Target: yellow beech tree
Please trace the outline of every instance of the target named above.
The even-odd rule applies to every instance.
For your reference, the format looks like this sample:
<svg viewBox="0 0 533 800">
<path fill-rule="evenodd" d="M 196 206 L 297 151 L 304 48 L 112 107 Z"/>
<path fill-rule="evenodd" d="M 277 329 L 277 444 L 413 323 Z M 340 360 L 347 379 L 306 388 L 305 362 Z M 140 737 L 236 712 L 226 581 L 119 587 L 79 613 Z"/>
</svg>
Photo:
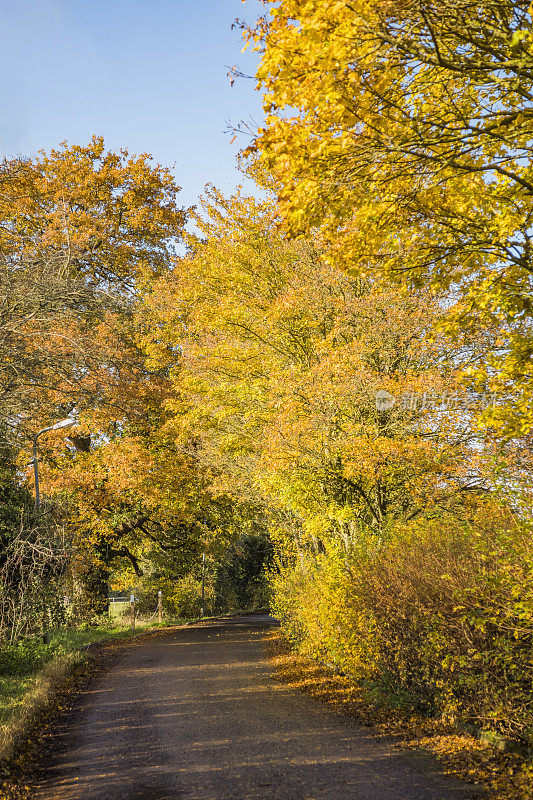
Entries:
<svg viewBox="0 0 533 800">
<path fill-rule="evenodd" d="M 238 496 L 260 499 L 297 518 L 315 544 L 333 533 L 349 547 L 362 529 L 383 532 L 391 522 L 468 506 L 467 498 L 483 490 L 480 449 L 471 448 L 470 434 L 442 411 L 441 397 L 453 391 L 453 352 L 444 350 L 442 341 L 426 339 L 438 313 L 435 304 L 418 294 L 403 298 L 396 290 L 355 279 L 322 258 L 319 239 L 287 242 L 275 227 L 276 206 L 240 196 L 226 199 L 213 189 L 206 204 L 208 218 L 197 220 L 205 239 L 192 242 L 190 256 L 176 262 L 174 271 L 145 298 L 157 332 L 151 348 L 153 365 L 167 365 L 178 396 L 167 405 L 174 415 L 167 425 L 183 443 L 192 447 L 198 459 L 215 470 L 221 489 Z"/>
<path fill-rule="evenodd" d="M 514 436 L 529 430 L 533 422 L 533 394 L 531 309 L 533 261 L 531 247 L 533 180 L 532 154 L 533 42 L 530 0 L 486 0 L 477 4 L 466 0 L 385 0 L 371 3 L 361 0 L 265 0 L 267 14 L 245 35 L 263 54 L 256 78 L 265 95 L 265 120 L 250 151 L 259 153 L 274 177 L 284 220 L 293 235 L 319 226 L 328 244 L 331 258 L 354 274 L 385 274 L 404 284 L 449 293 L 449 312 L 445 325 L 449 332 L 465 331 L 475 338 L 482 329 L 496 326 L 500 330 L 491 349 L 477 354 L 464 372 L 477 385 L 499 392 L 500 404 L 487 415 L 492 425 Z"/>
</svg>

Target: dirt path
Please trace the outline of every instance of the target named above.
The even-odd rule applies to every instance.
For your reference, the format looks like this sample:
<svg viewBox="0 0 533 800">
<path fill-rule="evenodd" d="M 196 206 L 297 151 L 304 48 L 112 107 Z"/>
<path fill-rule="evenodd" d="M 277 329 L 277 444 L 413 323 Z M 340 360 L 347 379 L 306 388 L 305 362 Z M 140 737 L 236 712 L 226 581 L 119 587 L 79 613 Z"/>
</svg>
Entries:
<svg viewBox="0 0 533 800">
<path fill-rule="evenodd" d="M 257 616 L 199 625 L 145 641 L 125 650 L 101 679 L 77 699 L 73 708 L 58 721 L 53 732 L 54 748 L 34 794 L 35 800 L 236 800 L 459 800 L 475 796 L 449 784 L 443 776 L 430 775 L 349 721 L 304 696 L 271 680 L 262 638 L 270 618 Z"/>
</svg>

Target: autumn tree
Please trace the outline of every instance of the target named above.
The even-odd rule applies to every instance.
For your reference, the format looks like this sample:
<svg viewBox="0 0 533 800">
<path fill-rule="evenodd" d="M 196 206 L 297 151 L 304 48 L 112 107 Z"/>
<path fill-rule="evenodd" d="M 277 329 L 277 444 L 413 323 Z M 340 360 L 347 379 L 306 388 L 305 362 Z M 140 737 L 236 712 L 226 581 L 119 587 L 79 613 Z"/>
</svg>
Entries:
<svg viewBox="0 0 533 800">
<path fill-rule="evenodd" d="M 64 407 L 105 402 L 105 384 L 96 385 L 95 374 L 107 364 L 111 375 L 115 366 L 106 363 L 106 330 L 111 331 L 131 314 L 131 304 L 135 294 L 145 281 L 167 270 L 174 246 L 181 234 L 186 214 L 175 203 L 179 189 L 167 168 L 151 164 L 149 156 L 132 157 L 124 149 L 118 153 L 104 150 L 103 139 L 95 137 L 88 146 L 64 146 L 30 159 L 4 160 L 0 167 L 0 418 L 21 430 L 30 428 L 36 416 L 48 422 L 55 413 L 65 414 Z"/>
<path fill-rule="evenodd" d="M 62 500 L 70 504 L 74 540 L 77 544 L 76 571 L 85 589 L 80 602 L 87 614 L 107 609 L 108 584 L 111 577 L 115 585 L 142 587 L 148 593 L 158 584 L 171 592 L 177 581 L 201 569 L 201 553 L 206 552 L 211 560 L 223 553 L 233 540 L 247 530 L 253 531 L 259 518 L 258 510 L 219 491 L 213 491 L 213 471 L 198 461 L 193 440 L 185 441 L 176 435 L 174 409 L 181 402 L 179 392 L 169 376 L 170 363 L 177 367 L 180 355 L 177 351 L 162 344 L 160 332 L 146 306 L 138 302 L 131 319 L 124 320 L 114 331 L 104 330 L 108 362 L 96 380 L 106 381 L 106 402 L 95 407 L 86 407 L 79 414 L 79 426 L 48 440 L 42 469 L 43 481 L 58 503 Z M 153 351 L 154 342 L 165 353 L 169 363 L 156 365 L 148 354 Z M 92 432 L 92 440 L 83 433 Z"/>
<path fill-rule="evenodd" d="M 486 327 L 498 329 L 491 348 L 475 352 L 464 373 L 476 384 L 499 392 L 500 406 L 489 415 L 491 424 L 515 436 L 529 430 L 532 424 L 531 243 L 532 146 L 531 141 L 533 63 L 530 0 L 471 2 L 464 0 L 381 2 L 264 0 L 269 11 L 246 36 L 263 54 L 256 78 L 265 95 L 265 120 L 250 151 L 258 153 L 272 175 L 280 198 L 282 215 L 293 235 L 319 225 L 330 247 L 330 257 L 354 274 L 385 274 L 407 287 L 426 287 L 449 296 L 448 332 L 467 331 L 474 341 Z"/>
<path fill-rule="evenodd" d="M 443 395 L 454 387 L 453 352 L 427 337 L 438 313 L 437 305 L 418 294 L 405 298 L 393 289 L 351 277 L 323 259 L 319 238 L 287 242 L 275 227 L 276 206 L 239 196 L 227 200 L 213 189 L 207 201 L 208 218 L 197 220 L 204 237 L 193 244 L 191 256 L 177 262 L 174 270 L 147 299 L 158 335 L 152 349 L 153 364 L 167 364 L 178 394 L 170 406 L 176 417 L 167 424 L 183 442 L 193 442 L 198 459 L 216 471 L 222 488 L 236 496 L 254 498 L 296 517 L 316 546 L 332 532 L 349 547 L 361 530 L 383 532 L 393 519 L 409 519 L 462 506 L 484 486 L 470 434 L 426 403 L 425 410 L 411 398 Z M 375 402 L 381 391 L 394 399 L 384 410 Z M 169 349 L 180 357 L 168 363 Z"/>
<path fill-rule="evenodd" d="M 149 155 L 131 156 L 126 151 L 106 152 L 102 138 L 94 137 L 89 146 L 63 146 L 33 158 L 5 159 L 0 166 L 0 422 L 3 438 L 20 449 L 19 467 L 27 465 L 25 451 L 31 434 L 73 411 L 79 416 L 78 428 L 70 431 L 69 444 L 72 453 L 89 454 L 93 443 L 109 436 L 129 414 L 133 420 L 146 411 L 127 402 L 131 385 L 150 386 L 150 395 L 156 403 L 158 376 L 150 377 L 134 319 L 135 299 L 147 282 L 168 270 L 185 221 L 185 212 L 176 204 L 179 188 L 169 170 L 152 163 Z M 96 517 L 84 517 L 78 496 L 72 494 L 67 516 L 72 523 L 77 513 L 86 552 L 98 553 L 102 545 Z M 51 468 L 60 464 L 66 440 L 63 434 L 51 434 L 44 446 L 42 469 L 49 494 L 55 487 Z M 138 514 L 134 507 L 128 519 L 124 507 L 116 526 L 136 529 Z"/>
</svg>

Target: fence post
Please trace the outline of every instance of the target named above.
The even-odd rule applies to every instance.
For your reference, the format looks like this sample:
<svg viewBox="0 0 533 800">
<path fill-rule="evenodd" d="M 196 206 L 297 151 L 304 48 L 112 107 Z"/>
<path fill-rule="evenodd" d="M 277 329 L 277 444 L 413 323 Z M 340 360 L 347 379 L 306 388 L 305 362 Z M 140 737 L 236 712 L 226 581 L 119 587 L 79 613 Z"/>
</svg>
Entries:
<svg viewBox="0 0 533 800">
<path fill-rule="evenodd" d="M 201 617 L 204 618 L 205 598 L 205 551 L 202 554 L 202 586 L 201 590 L 202 594 L 201 607 Z"/>
<path fill-rule="evenodd" d="M 131 594 L 130 597 L 130 609 L 131 629 L 134 630 L 135 628 L 135 598 L 133 594 Z"/>
<path fill-rule="evenodd" d="M 48 614 L 48 610 L 46 606 L 43 612 L 42 625 L 42 638 L 44 644 L 49 644 L 51 639 L 50 635 Z"/>
<path fill-rule="evenodd" d="M 162 590 L 158 590 L 158 620 L 159 624 L 162 624 Z"/>
</svg>

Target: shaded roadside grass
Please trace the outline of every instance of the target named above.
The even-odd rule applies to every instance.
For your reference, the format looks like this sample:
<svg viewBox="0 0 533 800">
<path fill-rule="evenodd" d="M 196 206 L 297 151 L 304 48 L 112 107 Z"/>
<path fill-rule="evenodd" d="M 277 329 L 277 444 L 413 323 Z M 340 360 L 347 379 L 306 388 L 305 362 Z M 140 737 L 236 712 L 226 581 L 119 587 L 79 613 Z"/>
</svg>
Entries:
<svg viewBox="0 0 533 800">
<path fill-rule="evenodd" d="M 28 798 L 32 795 L 26 783 L 50 722 L 76 692 L 106 666 L 127 642 L 131 647 L 146 634 L 165 633 L 169 628 L 181 625 L 181 620 L 168 625 L 138 625 L 135 630 L 111 624 L 65 630 L 53 634 L 49 644 L 44 644 L 39 638 L 0 648 L 0 800 Z"/>
<path fill-rule="evenodd" d="M 98 626 L 89 626 L 58 631 L 52 634 L 50 642 L 46 645 L 40 637 L 23 640 L 13 645 L 0 645 L 0 729 L 2 736 L 0 744 L 0 760 L 4 757 L 5 744 L 9 737 L 9 730 L 16 722 L 16 718 L 24 714 L 35 702 L 36 696 L 41 693 L 45 684 L 53 682 L 52 676 L 63 673 L 71 666 L 83 660 L 83 647 L 109 638 L 126 638 L 147 628 L 141 625 L 133 632 L 128 628 L 111 624 L 105 624 Z"/>
<path fill-rule="evenodd" d="M 395 708 L 394 702 L 376 705 L 365 691 L 348 678 L 338 674 L 329 668 L 303 657 L 293 650 L 280 631 L 276 630 L 267 634 L 266 639 L 273 666 L 273 676 L 279 683 L 281 689 L 285 687 L 302 691 L 357 720 L 360 724 L 372 726 L 377 736 L 391 738 L 400 746 L 425 749 L 437 757 L 445 772 L 467 781 L 482 790 L 488 791 L 493 800 L 533 800 L 533 763 L 520 755 L 500 752 L 494 746 L 458 731 L 450 725 L 412 712 L 408 714 Z"/>
</svg>

